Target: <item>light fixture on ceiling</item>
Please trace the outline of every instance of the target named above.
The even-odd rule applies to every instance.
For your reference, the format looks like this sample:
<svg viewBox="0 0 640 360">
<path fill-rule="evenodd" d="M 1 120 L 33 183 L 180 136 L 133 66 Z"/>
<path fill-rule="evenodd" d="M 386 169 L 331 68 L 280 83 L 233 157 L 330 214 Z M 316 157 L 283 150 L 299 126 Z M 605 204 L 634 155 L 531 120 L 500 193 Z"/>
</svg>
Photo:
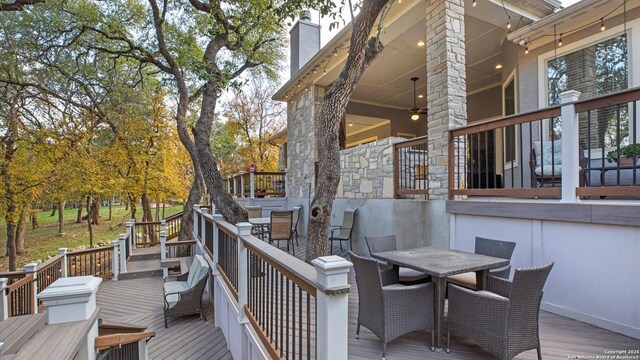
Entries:
<svg viewBox="0 0 640 360">
<path fill-rule="evenodd" d="M 425 45 L 425 42 L 421 40 L 417 43 L 417 46 L 421 47 Z"/>
<path fill-rule="evenodd" d="M 529 50 L 528 43 L 526 42 L 524 42 L 525 50 L 525 54 L 529 54 Z"/>
<path fill-rule="evenodd" d="M 478 6 L 477 5 L 476 0 L 473 0 L 472 5 L 474 7 Z"/>
<path fill-rule="evenodd" d="M 511 29 L 511 24 L 509 20 L 507 23 L 507 29 Z"/>
<path fill-rule="evenodd" d="M 563 34 L 561 33 L 559 38 L 558 45 L 560 48 L 563 44 L 562 38 Z"/>
<path fill-rule="evenodd" d="M 348 123 L 348 126 L 352 127 L 353 125 L 353 123 Z"/>
<path fill-rule="evenodd" d="M 424 98 L 424 95 L 420 94 L 418 96 L 419 100 L 420 99 Z"/>
<path fill-rule="evenodd" d="M 417 77 L 413 77 L 409 80 L 413 81 L 413 94 L 414 104 L 413 108 L 409 109 L 409 110 L 411 114 L 411 119 L 415 121 L 417 121 L 420 117 L 420 115 L 425 115 L 428 113 L 428 109 L 426 107 L 422 108 L 418 108 L 417 106 L 416 99 L 417 95 L 416 94 L 416 83 L 419 78 Z"/>
<path fill-rule="evenodd" d="M 495 65 L 495 69 L 502 69 L 503 65 L 502 67 L 502 64 L 499 63 Z"/>
<path fill-rule="evenodd" d="M 600 31 L 605 31 L 606 29 L 605 23 L 604 22 L 604 18 L 601 18 L 601 22 Z"/>
</svg>

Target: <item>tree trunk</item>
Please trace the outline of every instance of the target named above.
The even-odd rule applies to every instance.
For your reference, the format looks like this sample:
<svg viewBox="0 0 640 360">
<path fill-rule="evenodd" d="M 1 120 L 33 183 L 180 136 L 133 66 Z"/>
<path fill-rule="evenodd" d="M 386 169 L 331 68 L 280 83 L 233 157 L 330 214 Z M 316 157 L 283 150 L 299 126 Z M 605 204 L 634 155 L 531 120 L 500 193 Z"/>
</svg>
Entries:
<svg viewBox="0 0 640 360">
<path fill-rule="evenodd" d="M 159 200 L 156 199 L 155 206 L 155 217 L 156 221 L 160 221 L 160 213 Z"/>
<path fill-rule="evenodd" d="M 35 211 L 30 214 L 30 220 L 32 227 L 32 229 L 36 229 L 39 228 L 38 218 L 37 215 L 37 211 Z"/>
<path fill-rule="evenodd" d="M 135 219 L 136 214 L 137 210 L 136 203 L 136 199 L 134 199 L 131 197 L 130 196 L 128 202 L 130 206 L 130 213 L 131 219 Z"/>
<path fill-rule="evenodd" d="M 16 249 L 16 254 L 21 255 L 24 253 L 24 238 L 26 227 L 27 210 L 23 207 L 20 211 L 20 213 L 16 229 L 16 235 L 15 239 Z"/>
<path fill-rule="evenodd" d="M 78 203 L 77 214 L 76 223 L 81 223 L 82 221 L 82 210 L 83 208 L 82 201 L 79 201 Z"/>
<path fill-rule="evenodd" d="M 129 202 L 125 200 L 124 202 L 125 204 L 124 203 L 125 207 L 125 211 L 128 211 L 129 207 Z"/>
<path fill-rule="evenodd" d="M 225 220 L 233 224 L 244 221 L 247 221 L 248 217 L 247 213 L 233 198 L 224 188 L 224 183 L 211 150 L 210 143 L 210 135 L 214 117 L 218 91 L 211 81 L 206 86 L 203 94 L 201 112 L 193 132 L 199 161 L 204 178 L 204 182 L 212 201 L 216 208 L 223 216 Z"/>
<path fill-rule="evenodd" d="M 8 213 L 5 217 L 7 228 L 7 243 L 6 248 L 7 254 L 9 261 L 9 271 L 16 271 L 16 246 L 15 242 L 16 228 L 16 224 L 13 216 Z"/>
<path fill-rule="evenodd" d="M 112 209 L 113 203 L 115 199 L 115 195 L 112 195 L 109 199 L 108 215 L 108 219 L 109 221 L 112 220 Z"/>
<path fill-rule="evenodd" d="M 183 208 L 183 213 L 181 219 L 181 224 L 178 241 L 185 241 L 192 240 L 194 223 L 193 222 L 193 205 L 197 204 L 202 194 L 203 188 L 203 181 L 201 177 L 196 177 L 193 182 L 186 202 Z"/>
<path fill-rule="evenodd" d="M 100 203 L 100 199 L 97 197 L 92 200 L 91 205 L 91 210 L 90 214 L 92 225 L 99 225 L 99 217 Z"/>
<path fill-rule="evenodd" d="M 86 215 L 89 234 L 89 240 L 90 248 L 93 248 L 93 239 L 92 218 L 91 213 L 92 209 L 91 204 L 91 197 L 89 194 L 86 198 L 87 217 Z"/>
<path fill-rule="evenodd" d="M 365 69 L 384 48 L 377 37 L 369 38 L 373 27 L 378 16 L 387 3 L 387 0 L 364 0 L 361 10 L 355 20 L 351 38 L 348 56 L 344 67 L 340 75 L 325 94 L 316 123 L 318 146 L 318 160 L 317 187 L 309 213 L 308 241 L 306 250 L 305 261 L 309 262 L 318 257 L 328 254 L 329 250 L 328 234 L 333 202 L 335 198 L 340 178 L 340 167 L 339 156 L 340 146 L 339 135 L 340 125 L 344 116 L 348 102 Z"/>
<path fill-rule="evenodd" d="M 149 199 L 146 193 L 143 193 L 141 199 L 143 211 L 142 222 L 150 222 L 154 221 L 152 209 L 151 208 Z M 158 242 L 154 225 L 145 226 L 145 231 L 147 239 L 145 242 L 149 242 L 154 243 Z"/>
<path fill-rule="evenodd" d="M 166 205 L 164 201 L 162 204 L 162 217 L 164 220 L 165 216 L 165 205 Z"/>
<path fill-rule="evenodd" d="M 54 205 L 51 213 L 50 216 L 51 217 L 55 216 L 56 211 L 57 209 L 56 205 Z"/>
<path fill-rule="evenodd" d="M 58 231 L 58 235 L 63 235 L 64 233 L 64 214 L 65 202 L 66 201 L 62 200 L 58 202 L 58 209 L 59 207 L 58 214 L 58 226 L 59 224 Z"/>
<path fill-rule="evenodd" d="M 15 219 L 17 207 L 16 206 L 16 189 L 14 189 L 14 179 L 12 175 L 13 160 L 16 149 L 15 144 L 18 138 L 18 104 L 22 93 L 18 93 L 13 99 L 11 103 L 9 115 L 7 119 L 7 128 L 5 131 L 5 137 L 2 145 L 4 146 L 4 163 L 0 170 L 2 177 L 4 188 L 4 200 L 6 205 L 5 220 L 7 232 L 7 239 L 6 252 L 8 259 L 9 271 L 16 271 L 16 242 L 15 244 L 16 226 Z"/>
</svg>

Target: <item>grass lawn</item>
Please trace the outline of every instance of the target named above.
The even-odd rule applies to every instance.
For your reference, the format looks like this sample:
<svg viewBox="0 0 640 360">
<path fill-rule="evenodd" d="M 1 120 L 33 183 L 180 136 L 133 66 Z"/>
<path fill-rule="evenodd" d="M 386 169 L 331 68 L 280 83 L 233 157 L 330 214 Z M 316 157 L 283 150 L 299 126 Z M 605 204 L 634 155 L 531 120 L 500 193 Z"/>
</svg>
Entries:
<svg viewBox="0 0 640 360">
<path fill-rule="evenodd" d="M 89 247 L 88 230 L 86 220 L 79 224 L 75 223 L 78 209 L 65 209 L 64 216 L 65 234 L 61 236 L 58 233 L 58 214 L 50 218 L 51 211 L 39 212 L 38 216 L 39 228 L 32 230 L 29 223 L 25 233 L 25 253 L 18 256 L 17 265 L 21 267 L 30 262 L 46 259 L 51 256 L 56 255 L 59 248 L 66 247 L 70 249 L 69 251 Z M 118 238 L 118 233 L 125 233 L 125 224 L 129 219 L 129 211 L 124 211 L 124 206 L 114 205 L 112 209 L 112 220 L 108 221 L 108 207 L 100 207 L 100 225 L 93 225 L 94 246 L 105 245 Z M 6 226 L 3 221 L 0 225 L 0 272 L 8 270 L 8 259 L 6 255 Z M 167 206 L 165 210 L 165 217 L 182 211 L 182 205 L 171 207 Z M 137 210 L 139 218 L 142 213 L 141 209 Z M 83 211 L 84 216 L 87 211 Z"/>
</svg>

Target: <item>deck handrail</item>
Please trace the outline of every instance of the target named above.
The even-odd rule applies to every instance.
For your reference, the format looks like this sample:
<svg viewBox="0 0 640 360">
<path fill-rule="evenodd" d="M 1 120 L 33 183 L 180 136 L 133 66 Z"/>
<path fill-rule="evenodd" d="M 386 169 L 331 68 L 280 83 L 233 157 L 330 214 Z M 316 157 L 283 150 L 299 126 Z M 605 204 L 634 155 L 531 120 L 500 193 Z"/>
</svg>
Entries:
<svg viewBox="0 0 640 360">
<path fill-rule="evenodd" d="M 257 171 L 253 168 L 249 168 L 249 172 L 242 172 L 233 176 L 229 176 L 226 180 L 227 191 L 234 196 L 238 198 L 250 198 L 271 196 L 274 197 L 286 197 L 287 191 L 287 180 L 286 172 L 264 171 Z"/>
<path fill-rule="evenodd" d="M 393 182 L 394 198 L 398 198 L 405 195 L 424 195 L 428 194 L 428 136 L 422 136 L 393 144 Z"/>
</svg>

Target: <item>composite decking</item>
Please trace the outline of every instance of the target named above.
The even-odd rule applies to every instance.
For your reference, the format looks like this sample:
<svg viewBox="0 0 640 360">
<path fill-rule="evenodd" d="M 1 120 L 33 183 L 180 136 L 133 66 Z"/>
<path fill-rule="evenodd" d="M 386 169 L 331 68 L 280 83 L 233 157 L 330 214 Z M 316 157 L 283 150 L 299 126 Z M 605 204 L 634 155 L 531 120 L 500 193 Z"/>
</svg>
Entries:
<svg viewBox="0 0 640 360">
<path fill-rule="evenodd" d="M 157 331 L 157 336 L 149 342 L 150 357 L 154 359 L 224 359 L 231 358 L 221 331 L 213 326 L 211 304 L 207 312 L 208 322 L 206 323 L 197 316 L 170 319 L 169 328 L 164 330 L 162 311 L 162 279 L 157 277 L 130 280 L 106 282 L 102 284 L 98 293 L 98 304 L 102 310 L 101 316 L 106 320 L 149 326 L 149 330 Z M 542 311 L 540 315 L 540 328 L 543 359 L 566 359 L 573 355 L 606 355 L 604 350 L 640 349 L 640 340 L 635 339 L 580 322 Z M 430 332 L 420 331 L 402 336 L 389 344 L 387 350 L 387 359 L 445 359 L 449 360 L 468 359 L 493 359 L 491 355 L 470 340 L 452 336 L 451 353 L 430 351 Z M 368 329 L 361 328 L 360 339 L 355 339 L 355 330 L 359 299 L 353 270 L 349 276 L 349 283 L 353 286 L 349 296 L 349 359 L 379 359 L 381 355 L 381 343 Z M 304 258 L 306 240 L 300 236 L 300 246 L 295 248 L 296 257 Z M 537 359 L 535 350 L 519 354 L 515 359 Z M 286 245 L 283 241 L 280 247 L 286 249 Z"/>
</svg>

